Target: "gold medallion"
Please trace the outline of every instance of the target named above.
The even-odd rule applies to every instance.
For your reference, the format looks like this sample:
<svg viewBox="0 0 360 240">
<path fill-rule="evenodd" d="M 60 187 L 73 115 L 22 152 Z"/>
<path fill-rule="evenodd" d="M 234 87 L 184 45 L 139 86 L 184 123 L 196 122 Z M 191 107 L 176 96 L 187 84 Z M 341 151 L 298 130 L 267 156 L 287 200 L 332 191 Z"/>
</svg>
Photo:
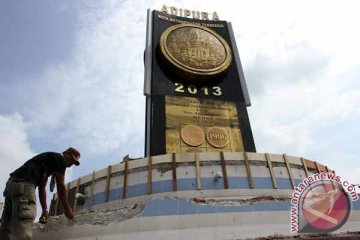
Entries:
<svg viewBox="0 0 360 240">
<path fill-rule="evenodd" d="M 207 132 L 206 138 L 210 145 L 216 148 L 223 148 L 228 145 L 229 139 L 227 132 L 222 128 L 216 127 L 211 127 Z"/>
<path fill-rule="evenodd" d="M 192 146 L 194 147 L 199 146 L 204 143 L 205 139 L 205 135 L 203 129 L 195 125 L 185 125 L 181 130 L 181 138 L 187 145 Z"/>
<path fill-rule="evenodd" d="M 223 72 L 228 69 L 232 60 L 232 56 L 230 48 L 226 41 L 218 34 L 209 28 L 192 24 L 177 24 L 167 29 L 162 35 L 160 41 L 160 48 L 163 55 L 168 62 L 169 62 L 179 70 L 193 76 L 213 76 Z"/>
</svg>

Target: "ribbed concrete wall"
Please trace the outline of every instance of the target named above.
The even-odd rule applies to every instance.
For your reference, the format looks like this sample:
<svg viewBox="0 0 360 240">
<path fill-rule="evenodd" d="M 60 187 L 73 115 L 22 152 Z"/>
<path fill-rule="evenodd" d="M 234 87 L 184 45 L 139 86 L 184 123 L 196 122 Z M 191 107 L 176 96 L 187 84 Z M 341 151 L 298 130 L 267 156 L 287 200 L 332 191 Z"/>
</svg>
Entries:
<svg viewBox="0 0 360 240">
<path fill-rule="evenodd" d="M 34 227 L 36 239 L 160 239 L 245 239 L 251 237 L 264 237 L 275 234 L 290 235 L 289 217 L 290 213 L 290 199 L 293 192 L 293 187 L 306 177 L 314 173 L 330 171 L 327 167 L 313 161 L 282 154 L 240 153 L 190 153 L 172 154 L 132 160 L 125 158 L 123 163 L 110 166 L 68 183 L 69 200 L 76 213 L 76 223 L 68 225 L 67 220 L 62 216 L 54 216 L 46 226 Z M 341 230 L 355 231 L 360 218 L 360 203 L 354 202 L 352 217 Z M 52 215 L 61 215 L 62 211 L 55 194 L 50 210 Z M 75 193 L 80 193 L 85 196 L 84 200 L 75 200 Z M 215 178 L 220 174 L 221 178 Z"/>
<path fill-rule="evenodd" d="M 215 206 L 195 203 L 184 199 L 156 199 L 148 202 L 140 215 L 125 220 L 117 221 L 110 219 L 108 215 L 104 213 L 103 218 L 108 218 L 110 221 L 103 223 L 95 222 L 91 222 L 92 215 L 87 216 L 89 223 L 79 222 L 75 223 L 67 223 L 63 216 L 60 219 L 52 220 L 45 228 L 38 225 L 34 228 L 34 239 L 40 240 L 57 239 L 64 239 L 79 240 L 90 239 L 97 240 L 138 239 L 154 240 L 161 239 L 177 240 L 190 239 L 244 239 L 273 236 L 291 236 L 289 222 L 289 212 L 290 204 L 287 202 L 278 202 L 256 203 L 252 205 L 236 206 Z M 360 229 L 360 204 L 355 202 L 353 211 L 348 221 L 337 233 L 346 232 L 358 232 Z"/>
<path fill-rule="evenodd" d="M 276 189 L 291 190 L 299 182 L 309 174 L 321 171 L 328 171 L 327 167 L 312 161 L 296 157 L 277 154 L 245 153 L 232 153 L 208 152 L 206 153 L 185 153 L 164 155 L 141 159 L 127 160 L 117 165 L 113 165 L 68 183 L 69 195 L 69 201 L 73 206 L 75 212 L 82 213 L 95 209 L 102 209 L 104 205 L 112 205 L 111 202 L 126 204 L 132 198 L 142 198 L 150 196 L 155 197 L 159 194 L 165 193 L 169 196 L 175 196 L 178 192 L 191 191 L 206 191 L 233 189 L 249 189 L 247 197 L 253 197 L 262 196 L 262 192 L 258 193 L 253 190 L 268 190 L 268 195 L 278 196 Z M 51 215 L 62 214 L 55 194 L 51 207 Z M 75 193 L 86 195 L 82 201 L 75 200 Z M 217 174 L 221 174 L 221 178 L 216 179 Z"/>
</svg>

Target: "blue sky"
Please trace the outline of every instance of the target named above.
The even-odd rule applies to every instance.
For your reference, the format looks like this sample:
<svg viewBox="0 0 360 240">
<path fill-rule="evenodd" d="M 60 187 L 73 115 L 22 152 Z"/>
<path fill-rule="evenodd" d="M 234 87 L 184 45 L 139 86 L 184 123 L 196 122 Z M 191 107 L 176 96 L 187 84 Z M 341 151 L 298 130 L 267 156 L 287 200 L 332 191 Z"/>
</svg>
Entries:
<svg viewBox="0 0 360 240">
<path fill-rule="evenodd" d="M 62 151 L 69 146 L 75 146 L 82 151 L 81 166 L 67 171 L 67 179 L 71 180 L 120 161 L 127 153 L 132 157 L 142 157 L 144 149 L 145 101 L 143 94 L 143 53 L 145 45 L 146 17 L 146 8 L 159 9 L 165 3 L 169 6 L 209 12 L 216 11 L 221 19 L 232 22 L 252 104 L 248 110 L 258 152 L 281 153 L 308 158 L 327 165 L 343 176 L 355 183 L 360 183 L 360 167 L 358 163 L 360 131 L 358 125 L 360 118 L 360 34 L 357 29 L 360 18 L 357 1 L 270 1 L 165 1 L 102 1 L 96 0 L 66 1 L 4 1 L 0 10 L 0 188 L 1 192 L 9 174 L 33 155 L 45 151 Z"/>
</svg>

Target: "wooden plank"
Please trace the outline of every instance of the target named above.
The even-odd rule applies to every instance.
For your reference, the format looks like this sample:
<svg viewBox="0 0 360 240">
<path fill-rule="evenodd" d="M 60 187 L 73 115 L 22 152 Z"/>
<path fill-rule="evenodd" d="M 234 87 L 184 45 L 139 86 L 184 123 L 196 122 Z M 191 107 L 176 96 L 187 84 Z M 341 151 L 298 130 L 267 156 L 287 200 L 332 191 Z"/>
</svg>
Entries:
<svg viewBox="0 0 360 240">
<path fill-rule="evenodd" d="M 321 168 L 320 164 L 315 161 L 314 161 L 316 168 L 318 172 L 319 173 L 323 172 Z M 322 184 L 325 185 L 324 182 L 324 180 L 321 180 Z"/>
<path fill-rule="evenodd" d="M 78 178 L 77 183 L 75 194 L 75 198 L 73 208 L 74 215 L 76 212 L 77 205 L 78 199 L 76 197 L 77 192 L 78 194 L 80 183 L 80 178 Z"/>
<path fill-rule="evenodd" d="M 320 172 L 321 174 L 321 170 L 319 164 L 315 161 L 316 168 L 319 174 Z"/>
<path fill-rule="evenodd" d="M 220 152 L 220 156 L 222 168 L 223 177 L 224 181 L 224 188 L 227 189 L 229 188 L 229 185 L 227 172 L 225 160 L 224 156 L 224 152 Z"/>
<path fill-rule="evenodd" d="M 150 157 L 152 156 L 148 157 L 148 187 L 147 185 L 148 194 L 152 194 L 152 157 Z"/>
<path fill-rule="evenodd" d="M 110 186 L 110 180 L 111 172 L 112 168 L 110 164 L 107 169 L 106 185 L 105 190 L 105 202 L 108 202 L 109 198 Z"/>
<path fill-rule="evenodd" d="M 196 176 L 197 186 L 197 190 L 201 190 L 201 183 L 200 168 L 200 163 L 197 151 L 195 154 L 196 171 Z"/>
<path fill-rule="evenodd" d="M 269 170 L 271 176 L 272 182 L 274 189 L 277 189 L 278 188 L 276 179 L 273 169 L 270 155 L 267 153 L 265 153 L 265 157 L 267 161 Z"/>
<path fill-rule="evenodd" d="M 92 174 L 87 174 L 89 175 L 86 175 L 82 177 L 81 177 L 80 181 L 80 185 L 87 184 L 91 183 L 92 178 Z"/>
<path fill-rule="evenodd" d="M 172 153 L 172 168 L 173 182 L 172 180 L 173 187 L 173 191 L 177 191 L 177 170 L 176 155 L 175 153 Z"/>
<path fill-rule="evenodd" d="M 254 185 L 253 178 L 251 173 L 250 164 L 247 153 L 245 151 L 244 153 L 244 157 L 246 169 L 248 178 L 249 188 L 253 189 L 254 187 Z"/>
<path fill-rule="evenodd" d="M 316 164 L 313 162 L 315 161 L 305 160 L 307 168 L 307 169 L 311 169 L 316 170 L 317 168 L 316 169 Z"/>
<path fill-rule="evenodd" d="M 58 214 L 59 199 L 59 197 L 57 193 L 56 194 L 56 199 L 55 208 L 54 215 L 57 216 Z"/>
<path fill-rule="evenodd" d="M 321 170 L 321 172 L 327 172 L 326 166 L 325 166 L 321 164 L 319 164 L 319 166 Z"/>
<path fill-rule="evenodd" d="M 287 155 L 285 154 L 283 154 L 283 156 L 285 163 L 289 176 L 293 189 L 296 185 L 295 184 L 295 183 L 291 170 L 288 160 Z"/>
<path fill-rule="evenodd" d="M 123 162 L 125 163 L 124 175 L 123 192 L 123 199 L 126 199 L 128 194 L 128 165 L 129 155 L 127 155 L 123 158 Z"/>
<path fill-rule="evenodd" d="M 89 212 L 91 209 L 93 204 L 94 198 L 93 200 L 94 196 L 95 180 L 95 172 L 94 170 L 92 174 L 92 178 L 91 187 L 90 194 L 89 199 L 90 197 Z"/>
<path fill-rule="evenodd" d="M 305 172 L 307 178 L 309 176 L 309 172 L 307 167 L 306 162 L 304 159 L 304 158 L 301 157 L 300 160 L 301 158 L 302 164 L 303 165 Z"/>
</svg>

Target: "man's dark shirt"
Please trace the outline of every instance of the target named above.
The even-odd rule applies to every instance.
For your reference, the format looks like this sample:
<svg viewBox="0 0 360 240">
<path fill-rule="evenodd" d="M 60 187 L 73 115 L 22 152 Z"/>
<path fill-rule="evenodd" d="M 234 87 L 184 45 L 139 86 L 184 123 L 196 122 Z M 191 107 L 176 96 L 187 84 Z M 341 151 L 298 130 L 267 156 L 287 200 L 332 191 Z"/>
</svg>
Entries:
<svg viewBox="0 0 360 240">
<path fill-rule="evenodd" d="M 29 160 L 22 166 L 9 175 L 15 178 L 28 181 L 32 183 L 36 186 L 39 186 L 43 179 L 47 179 L 53 172 L 56 172 L 64 174 L 66 169 L 65 160 L 63 156 L 59 153 L 51 152 L 46 152 L 38 155 L 34 157 Z"/>
</svg>

